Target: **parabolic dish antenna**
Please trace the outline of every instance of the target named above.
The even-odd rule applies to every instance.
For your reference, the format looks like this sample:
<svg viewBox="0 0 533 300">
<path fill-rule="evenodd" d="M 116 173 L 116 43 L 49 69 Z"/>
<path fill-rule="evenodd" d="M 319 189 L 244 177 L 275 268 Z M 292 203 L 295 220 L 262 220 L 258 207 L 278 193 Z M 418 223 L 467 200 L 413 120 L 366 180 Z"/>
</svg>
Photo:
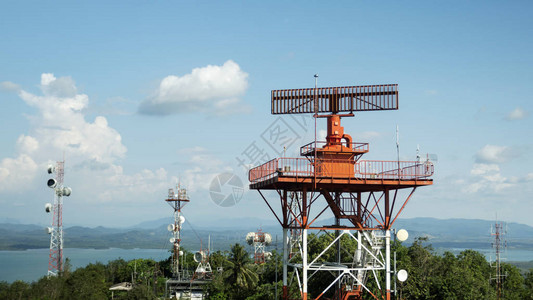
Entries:
<svg viewBox="0 0 533 300">
<path fill-rule="evenodd" d="M 398 280 L 401 282 L 405 282 L 407 280 L 408 276 L 408 274 L 406 270 L 402 269 L 398 271 L 397 276 Z"/>
<path fill-rule="evenodd" d="M 174 224 L 170 224 L 167 226 L 167 230 L 171 232 L 174 231 L 175 227 L 175 225 Z"/>
<path fill-rule="evenodd" d="M 56 180 L 54 179 L 49 179 L 47 182 L 47 186 L 51 188 L 55 188 L 57 184 Z"/>
<path fill-rule="evenodd" d="M 199 263 L 200 262 L 204 261 L 205 257 L 205 253 L 203 251 L 199 251 L 195 253 L 193 259 L 194 257 L 194 261 Z"/>
<path fill-rule="evenodd" d="M 408 239 L 408 234 L 407 230 L 403 229 L 400 229 L 396 234 L 397 239 L 402 242 Z"/>
<path fill-rule="evenodd" d="M 264 236 L 265 241 L 264 239 L 264 241 L 266 245 L 270 245 L 272 241 L 272 237 L 269 233 L 265 233 Z"/>
<path fill-rule="evenodd" d="M 254 241 L 255 237 L 255 232 L 249 232 L 246 236 L 246 242 L 250 245 L 252 245 Z"/>
</svg>

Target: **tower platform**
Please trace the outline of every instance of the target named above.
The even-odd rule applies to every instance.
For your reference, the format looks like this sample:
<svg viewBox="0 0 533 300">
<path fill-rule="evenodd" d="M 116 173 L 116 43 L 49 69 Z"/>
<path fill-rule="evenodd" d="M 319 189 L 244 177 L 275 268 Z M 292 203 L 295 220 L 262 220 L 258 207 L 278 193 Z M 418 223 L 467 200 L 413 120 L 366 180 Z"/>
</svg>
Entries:
<svg viewBox="0 0 533 300">
<path fill-rule="evenodd" d="M 431 162 L 401 161 L 374 161 L 364 160 L 348 163 L 325 159 L 315 161 L 304 158 L 277 158 L 251 169 L 249 173 L 250 189 L 273 190 L 301 190 L 305 187 L 307 191 L 334 190 L 340 192 L 362 192 L 381 191 L 385 189 L 398 189 L 432 185 L 433 180 L 428 177 L 433 175 L 434 167 Z M 315 166 L 318 171 L 315 173 Z"/>
</svg>

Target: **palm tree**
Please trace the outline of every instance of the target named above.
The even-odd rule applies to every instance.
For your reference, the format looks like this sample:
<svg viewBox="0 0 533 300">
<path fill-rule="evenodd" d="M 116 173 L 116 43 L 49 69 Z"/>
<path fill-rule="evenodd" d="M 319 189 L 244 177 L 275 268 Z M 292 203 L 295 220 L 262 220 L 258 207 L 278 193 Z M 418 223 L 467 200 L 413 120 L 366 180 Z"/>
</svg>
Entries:
<svg viewBox="0 0 533 300">
<path fill-rule="evenodd" d="M 232 246 L 228 262 L 228 266 L 224 273 L 224 277 L 230 285 L 238 290 L 241 289 L 251 289 L 255 287 L 258 281 L 258 276 L 253 269 L 253 266 L 250 258 L 247 252 L 244 247 L 238 244 Z"/>
</svg>

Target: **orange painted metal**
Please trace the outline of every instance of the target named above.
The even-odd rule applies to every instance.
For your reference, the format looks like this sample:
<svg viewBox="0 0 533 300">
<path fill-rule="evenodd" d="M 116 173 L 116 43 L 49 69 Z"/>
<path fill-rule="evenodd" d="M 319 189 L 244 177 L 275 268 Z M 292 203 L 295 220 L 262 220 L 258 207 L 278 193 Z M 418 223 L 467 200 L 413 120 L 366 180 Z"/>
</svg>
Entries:
<svg viewBox="0 0 533 300">
<path fill-rule="evenodd" d="M 331 113 L 382 110 L 393 110 L 398 109 L 398 84 L 387 84 L 385 85 L 351 86 L 345 87 L 334 87 L 280 90 L 274 90 L 271 92 L 272 104 L 272 114 L 289 114 L 312 113 Z"/>
<path fill-rule="evenodd" d="M 327 132 L 326 141 L 314 141 L 300 148 L 300 158 L 276 158 L 253 168 L 249 172 L 250 189 L 257 189 L 269 208 L 283 227 L 292 230 L 310 229 L 317 230 L 389 230 L 413 194 L 417 187 L 433 185 L 434 166 L 431 162 L 407 161 L 361 160 L 362 155 L 369 152 L 369 143 L 355 142 L 351 136 L 345 133 L 341 123 L 341 118 L 354 116 L 354 112 L 365 111 L 398 110 L 398 84 L 377 85 L 278 90 L 271 91 L 271 114 L 294 114 L 313 113 L 315 118 L 327 118 Z M 337 220 L 346 219 L 352 223 L 348 226 L 314 225 L 315 221 L 329 208 Z M 261 190 L 275 190 L 279 193 L 281 213 L 277 213 L 272 200 L 264 196 Z M 356 290 L 336 294 L 336 299 L 362 299 L 362 290 L 360 285 Z M 402 202 L 398 198 L 398 190 L 411 189 L 409 196 Z M 288 288 L 283 286 L 283 300 L 288 298 Z M 389 299 L 390 291 L 381 292 L 381 297 Z M 308 295 L 302 292 L 301 297 L 305 300 Z M 317 202 L 319 198 L 324 199 L 325 203 Z M 379 298 L 367 290 L 374 299 Z"/>
<path fill-rule="evenodd" d="M 415 161 L 389 161 L 361 160 L 354 162 L 338 159 L 321 159 L 314 163 L 306 158 L 276 158 L 254 168 L 249 171 L 249 180 L 252 185 L 261 183 L 273 178 L 280 178 L 276 181 L 283 182 L 306 182 L 306 177 L 313 177 L 315 170 L 315 165 L 317 170 L 317 182 L 324 182 L 344 184 L 352 182 L 355 184 L 359 183 L 363 183 L 371 185 L 376 184 L 384 184 L 384 181 L 402 182 L 407 181 L 432 181 L 428 178 L 433 175 L 434 167 L 431 162 L 426 162 L 422 163 Z M 420 185 L 428 185 L 421 182 Z M 339 181 L 335 179 L 343 179 Z"/>
</svg>

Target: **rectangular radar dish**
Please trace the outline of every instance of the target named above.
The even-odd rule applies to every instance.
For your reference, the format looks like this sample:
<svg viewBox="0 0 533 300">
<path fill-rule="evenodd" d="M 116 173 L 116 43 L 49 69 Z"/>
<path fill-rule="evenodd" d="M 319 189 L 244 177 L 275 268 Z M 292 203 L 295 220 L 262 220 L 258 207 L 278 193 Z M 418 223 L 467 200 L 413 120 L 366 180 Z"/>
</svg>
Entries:
<svg viewBox="0 0 533 300">
<path fill-rule="evenodd" d="M 272 90 L 272 101 L 271 106 L 272 114 L 290 114 L 313 113 L 330 113 L 383 110 L 398 110 L 398 84 L 388 84 L 386 85 L 371 85 L 363 86 L 333 87 L 298 89 L 276 90 Z"/>
</svg>

